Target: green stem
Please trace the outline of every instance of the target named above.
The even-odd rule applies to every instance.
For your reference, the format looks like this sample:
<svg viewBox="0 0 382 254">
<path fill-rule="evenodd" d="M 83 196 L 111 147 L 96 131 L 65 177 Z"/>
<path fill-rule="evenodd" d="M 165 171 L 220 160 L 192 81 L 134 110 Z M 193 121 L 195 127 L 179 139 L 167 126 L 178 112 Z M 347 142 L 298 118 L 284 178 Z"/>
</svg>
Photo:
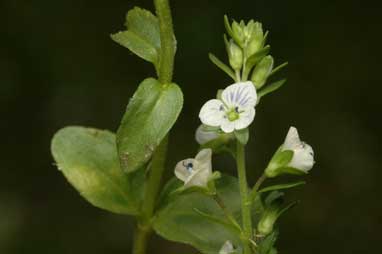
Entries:
<svg viewBox="0 0 382 254">
<path fill-rule="evenodd" d="M 252 238 L 252 228 L 251 207 L 251 203 L 249 199 L 248 183 L 246 178 L 245 155 L 245 147 L 239 142 L 237 142 L 237 158 L 236 156 L 238 175 L 241 200 L 241 210 L 242 214 L 243 234 L 244 232 L 243 238 L 244 254 L 251 254 L 250 241 Z"/>
<path fill-rule="evenodd" d="M 157 197 L 160 189 L 162 177 L 165 168 L 168 140 L 168 136 L 166 136 L 154 153 L 152 158 L 149 176 L 145 186 L 145 190 L 144 199 L 142 207 L 142 214 L 139 220 L 135 233 L 133 247 L 133 254 L 146 254 L 147 244 L 152 231 L 151 221 L 154 214 Z M 159 80 L 163 86 L 171 83 L 173 74 L 175 51 L 175 38 L 173 30 L 172 18 L 170 9 L 169 0 L 154 0 L 155 9 L 159 20 L 161 45 L 160 60 L 160 64 L 158 72 Z"/>
<path fill-rule="evenodd" d="M 267 176 L 264 174 L 262 174 L 257 181 L 254 186 L 251 192 L 251 193 L 250 197 L 253 202 L 255 200 L 258 193 L 258 191 L 263 182 L 267 179 Z"/>
<path fill-rule="evenodd" d="M 165 165 L 167 150 L 168 138 L 167 135 L 157 148 L 152 158 L 149 175 L 145 186 L 145 190 L 144 199 L 141 211 L 141 216 L 138 223 L 135 233 L 133 248 L 133 254 L 145 254 L 146 250 L 147 242 L 151 234 L 152 230 L 151 221 L 154 214 L 157 197 L 161 186 L 161 182 L 163 173 L 165 169 Z"/>
<path fill-rule="evenodd" d="M 167 84 L 171 82 L 173 74 L 174 62 L 176 43 L 174 33 L 170 6 L 169 5 L 169 0 L 154 0 L 154 4 L 159 21 L 160 29 L 161 49 L 160 56 L 159 77 L 159 81 L 163 84 Z"/>
<path fill-rule="evenodd" d="M 142 227 L 142 226 L 138 224 L 134 233 L 133 251 L 131 252 L 134 254 L 145 254 L 147 249 L 147 244 L 149 236 L 150 238 L 151 230 L 148 228 Z"/>
</svg>

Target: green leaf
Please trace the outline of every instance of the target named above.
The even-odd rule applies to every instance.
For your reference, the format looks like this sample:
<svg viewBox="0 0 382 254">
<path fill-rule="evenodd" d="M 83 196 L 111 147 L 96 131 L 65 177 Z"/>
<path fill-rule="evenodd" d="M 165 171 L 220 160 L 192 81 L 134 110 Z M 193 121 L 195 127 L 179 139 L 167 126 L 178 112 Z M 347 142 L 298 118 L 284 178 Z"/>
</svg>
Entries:
<svg viewBox="0 0 382 254">
<path fill-rule="evenodd" d="M 136 7 L 129 11 L 126 18 L 126 23 L 127 31 L 119 32 L 110 36 L 112 39 L 121 45 L 127 48 L 140 57 L 147 61 L 154 63 L 154 64 L 158 70 L 160 60 L 159 57 L 159 53 L 161 46 L 160 35 L 159 22 L 156 16 L 153 15 L 150 11 Z"/>
<path fill-rule="evenodd" d="M 141 83 L 128 105 L 127 109 L 117 133 L 117 147 L 122 169 L 128 173 L 135 171 L 144 166 L 150 159 L 153 153 L 162 140 L 166 135 L 174 124 L 182 108 L 183 102 L 183 96 L 179 87 L 173 83 L 163 87 L 156 79 L 148 78 Z"/>
<path fill-rule="evenodd" d="M 213 198 L 196 192 L 179 195 L 166 199 L 165 204 L 161 204 L 153 222 L 155 231 L 163 237 L 169 240 L 185 243 L 191 245 L 199 250 L 203 253 L 211 254 L 212 253 L 218 253 L 225 241 L 229 240 L 236 246 L 241 246 L 240 236 L 237 232 L 237 229 L 231 225 L 227 225 L 222 221 L 227 221 L 223 212 L 213 199 Z M 225 205 L 233 215 L 237 221 L 240 221 L 240 207 L 239 188 L 237 179 L 224 175 L 215 182 L 218 194 L 222 198 Z M 259 198 L 254 204 L 259 212 L 262 208 Z M 258 220 L 258 215 L 254 215 L 254 221 Z M 178 187 L 172 182 L 173 188 Z M 166 193 L 170 192 L 167 186 Z"/>
<path fill-rule="evenodd" d="M 298 182 L 284 184 L 274 185 L 266 187 L 258 191 L 260 193 L 262 193 L 277 190 L 287 189 L 295 187 L 302 185 L 303 185 L 307 182 L 303 181 L 296 181 Z"/>
<path fill-rule="evenodd" d="M 258 253 L 261 254 L 271 254 L 273 250 L 275 243 L 278 237 L 278 231 L 276 230 L 270 234 L 264 239 L 261 241 L 258 247 Z"/>
<path fill-rule="evenodd" d="M 234 36 L 229 20 L 227 15 L 224 15 L 224 24 L 227 31 L 228 35 L 232 37 Z"/>
<path fill-rule="evenodd" d="M 122 31 L 124 32 L 119 32 L 115 34 L 111 35 L 111 37 L 114 41 L 127 48 L 134 53 L 145 60 L 154 64 L 157 65 L 158 61 L 158 53 L 156 48 L 141 37 L 140 37 L 136 34 L 134 32 L 128 31 Z"/>
<path fill-rule="evenodd" d="M 273 69 L 269 76 L 272 76 L 273 75 L 288 65 L 288 62 L 286 62 L 282 64 Z"/>
<path fill-rule="evenodd" d="M 51 148 L 53 156 L 59 169 L 78 192 L 87 200 L 95 206 L 116 213 L 138 215 L 138 208 L 142 197 L 144 178 L 144 170 L 140 170 L 136 173 L 128 176 L 121 171 L 119 164 L 115 141 L 115 136 L 112 132 L 89 128 L 79 127 L 67 127 L 58 131 L 53 138 Z"/>
<path fill-rule="evenodd" d="M 231 68 L 225 64 L 214 55 L 211 53 L 209 53 L 209 58 L 214 64 L 228 75 L 234 80 L 236 79 L 235 75 Z"/>
<path fill-rule="evenodd" d="M 247 128 L 239 130 L 235 130 L 234 134 L 236 138 L 242 145 L 246 145 L 249 139 L 249 129 Z"/>
<path fill-rule="evenodd" d="M 287 80 L 286 79 L 282 79 L 284 80 L 277 81 L 266 86 L 258 92 L 258 100 L 259 102 L 260 98 L 266 95 L 275 91 L 281 87 Z"/>
</svg>

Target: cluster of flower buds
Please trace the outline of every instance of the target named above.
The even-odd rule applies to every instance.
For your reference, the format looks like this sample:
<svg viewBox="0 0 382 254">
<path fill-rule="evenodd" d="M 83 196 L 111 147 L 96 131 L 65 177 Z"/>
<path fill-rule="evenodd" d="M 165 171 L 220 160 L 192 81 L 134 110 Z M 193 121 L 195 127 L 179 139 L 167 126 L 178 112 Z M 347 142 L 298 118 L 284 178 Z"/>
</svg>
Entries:
<svg viewBox="0 0 382 254">
<path fill-rule="evenodd" d="M 268 32 L 264 32 L 261 23 L 250 20 L 246 25 L 244 21 L 239 22 L 234 21 L 230 24 L 227 16 L 225 16 L 225 26 L 228 34 L 231 38 L 224 37 L 230 65 L 234 69 L 237 74 L 242 68 L 242 79 L 246 80 L 254 67 L 254 69 L 250 79 L 258 90 L 265 84 L 273 69 L 274 61 L 272 56 L 268 55 L 270 49 L 270 45 L 266 45 L 266 41 Z"/>
</svg>

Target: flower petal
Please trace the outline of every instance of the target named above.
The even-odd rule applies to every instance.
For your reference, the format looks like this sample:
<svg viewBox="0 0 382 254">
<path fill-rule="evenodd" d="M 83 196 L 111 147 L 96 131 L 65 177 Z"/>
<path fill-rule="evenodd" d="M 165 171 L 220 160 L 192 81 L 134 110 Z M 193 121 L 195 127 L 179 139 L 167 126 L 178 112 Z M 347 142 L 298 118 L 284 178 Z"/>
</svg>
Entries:
<svg viewBox="0 0 382 254">
<path fill-rule="evenodd" d="M 205 144 L 219 137 L 219 133 L 218 135 L 217 131 L 207 130 L 204 125 L 200 125 L 197 129 L 195 134 L 195 138 L 197 142 L 201 145 Z"/>
<path fill-rule="evenodd" d="M 239 118 L 234 122 L 235 124 L 235 129 L 238 130 L 243 129 L 247 127 L 253 122 L 255 115 L 255 109 L 252 107 L 245 109 L 244 111 L 239 114 Z"/>
<path fill-rule="evenodd" d="M 225 113 L 224 109 L 224 105 L 222 101 L 216 99 L 212 99 L 212 100 L 207 101 L 202 107 L 199 114 L 199 117 L 202 123 L 206 125 L 213 126 L 220 126 L 221 123 L 224 118 Z"/>
<path fill-rule="evenodd" d="M 248 81 L 249 82 L 244 82 L 236 83 L 227 87 L 222 93 L 222 99 L 225 104 L 230 108 L 240 107 L 238 108 L 241 110 L 251 107 L 255 107 L 257 99 L 257 95 L 256 90 L 252 82 Z"/>
<path fill-rule="evenodd" d="M 196 164 L 196 160 L 194 159 L 186 159 L 177 163 L 177 164 L 174 171 L 177 178 L 184 182 L 186 182 L 188 178 L 189 179 L 192 174 L 194 170 L 194 165 Z M 192 169 L 190 171 L 190 165 L 192 165 Z"/>
<path fill-rule="evenodd" d="M 314 153 L 312 148 L 309 144 L 302 143 L 300 147 L 294 150 L 294 154 L 292 159 L 289 163 L 288 166 L 293 168 L 298 169 L 307 173 L 313 166 L 314 164 Z"/>
<path fill-rule="evenodd" d="M 212 154 L 212 150 L 210 149 L 202 149 L 196 156 L 195 158 L 194 171 L 185 182 L 185 187 L 192 186 L 199 186 L 204 187 L 207 185 L 209 177 L 211 176 L 212 172 L 212 164 L 211 160 Z"/>
<path fill-rule="evenodd" d="M 295 127 L 291 126 L 289 130 L 283 145 L 283 150 L 293 150 L 301 145 L 301 141 L 297 130 Z"/>
<path fill-rule="evenodd" d="M 187 187 L 196 186 L 205 187 L 207 186 L 208 180 L 210 176 L 210 174 L 208 171 L 204 170 L 197 170 L 199 171 L 195 171 L 192 175 L 191 173 L 190 177 L 185 181 L 184 186 Z"/>
<path fill-rule="evenodd" d="M 233 121 L 231 121 L 225 118 L 221 124 L 221 126 L 220 126 L 223 132 L 228 133 L 230 133 L 234 131 L 235 127 L 235 122 Z"/>
</svg>

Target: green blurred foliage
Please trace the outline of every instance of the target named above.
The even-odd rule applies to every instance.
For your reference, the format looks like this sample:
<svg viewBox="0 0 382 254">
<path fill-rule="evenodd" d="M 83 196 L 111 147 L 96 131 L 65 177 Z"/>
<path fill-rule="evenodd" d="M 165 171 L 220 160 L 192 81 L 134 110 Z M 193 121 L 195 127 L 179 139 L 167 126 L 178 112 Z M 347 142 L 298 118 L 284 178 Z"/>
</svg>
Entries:
<svg viewBox="0 0 382 254">
<path fill-rule="evenodd" d="M 288 81 L 280 90 L 264 98 L 258 108 L 253 131 L 248 146 L 249 179 L 253 183 L 283 139 L 290 125 L 298 126 L 302 138 L 315 148 L 317 164 L 308 177 L 306 185 L 291 191 L 288 197 L 303 201 L 281 219 L 279 249 L 285 254 L 308 253 L 378 253 L 382 215 L 379 182 L 382 176 L 381 161 L 381 86 L 380 63 L 381 28 L 380 9 L 376 1 L 336 0 L 310 1 L 297 0 L 285 1 L 248 0 L 173 1 L 175 29 L 178 41 L 175 80 L 182 88 L 185 95 L 185 106 L 171 137 L 168 177 L 177 161 L 195 154 L 197 147 L 193 134 L 199 123 L 197 115 L 202 104 L 216 94 L 216 90 L 229 85 L 230 80 L 208 60 L 208 52 L 214 52 L 219 58 L 224 59 L 223 16 L 259 20 L 270 33 L 269 38 L 276 65 L 289 61 L 289 66 L 278 75 L 288 77 Z M 111 214 L 93 207 L 81 198 L 56 169 L 49 151 L 51 137 L 56 130 L 67 125 L 81 125 L 116 130 L 130 96 L 144 77 L 155 75 L 151 66 L 111 40 L 109 35 L 122 29 L 126 11 L 137 5 L 153 10 L 151 0 L 129 0 L 92 1 L 2 0 L 0 4 L 1 37 L 0 44 L 0 130 L 3 135 L 0 147 L 1 160 L 0 193 L 0 253 L 9 254 L 33 253 L 45 254 L 84 253 L 129 253 L 133 224 L 130 218 Z M 191 248 L 167 242 L 156 237 L 150 247 L 150 253 L 196 253 Z M 216 159 L 215 169 L 234 174 L 234 163 L 227 155 Z"/>
</svg>

